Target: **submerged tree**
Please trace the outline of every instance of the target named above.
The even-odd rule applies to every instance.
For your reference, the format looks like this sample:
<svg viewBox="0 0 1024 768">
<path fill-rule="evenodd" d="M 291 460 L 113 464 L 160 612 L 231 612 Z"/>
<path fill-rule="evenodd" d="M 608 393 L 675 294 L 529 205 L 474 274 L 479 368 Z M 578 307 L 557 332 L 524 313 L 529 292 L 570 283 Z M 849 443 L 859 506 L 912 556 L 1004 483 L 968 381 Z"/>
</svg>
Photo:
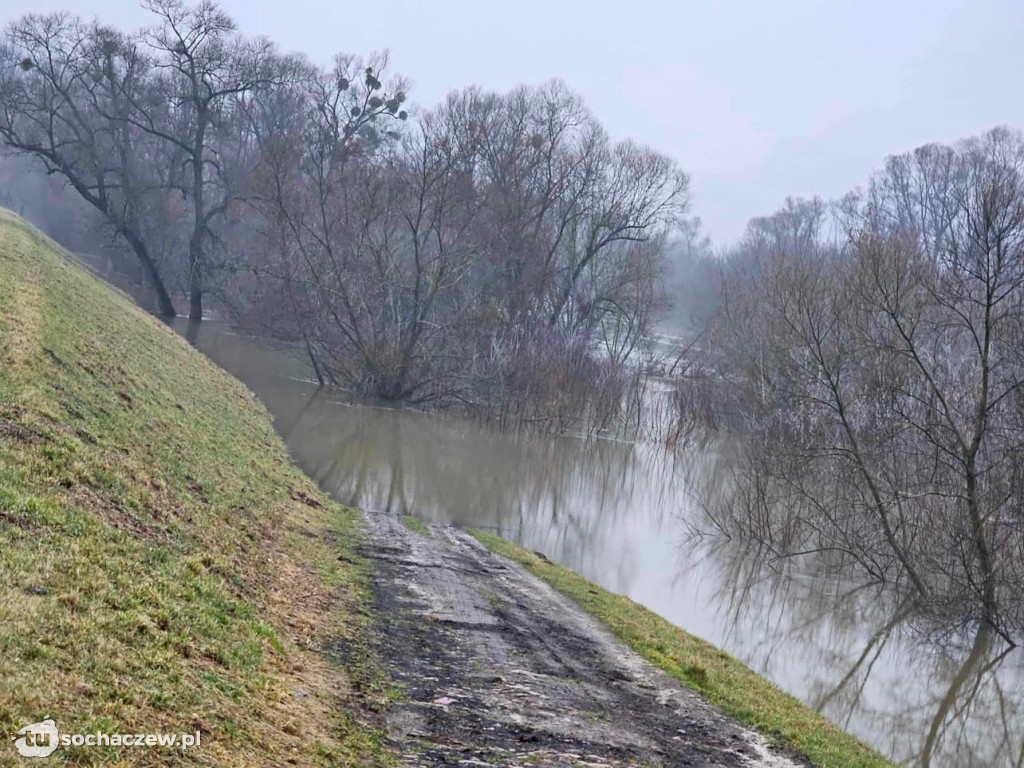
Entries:
<svg viewBox="0 0 1024 768">
<path fill-rule="evenodd" d="M 606 388 L 605 400 L 617 402 L 612 384 L 651 330 L 665 238 L 688 202 L 688 178 L 665 156 L 629 143 L 613 145 L 579 99 L 558 82 L 499 95 L 468 88 L 408 125 L 401 123 L 402 82 L 383 88 L 378 62 L 357 76 L 352 62 L 340 61 L 335 72 L 314 77 L 288 130 L 265 144 L 264 161 L 249 193 L 261 216 L 257 269 L 264 291 L 287 296 L 291 319 L 280 318 L 293 337 L 301 335 L 320 375 L 368 395 L 394 401 L 441 403 L 490 408 L 503 402 L 519 407 L 537 400 L 542 410 L 579 409 L 596 389 Z"/>
<path fill-rule="evenodd" d="M 759 536 L 782 556 L 814 554 L 837 567 L 855 566 L 872 578 L 907 585 L 924 604 L 962 621 L 986 624 L 1013 641 L 1024 629 L 1019 587 L 1024 577 L 1024 494 L 1021 483 L 1024 452 L 1024 143 L 1019 134 L 1000 129 L 952 148 L 929 148 L 890 161 L 862 201 L 846 204 L 844 221 L 852 238 L 840 248 L 811 239 L 773 244 L 728 281 L 715 331 L 719 370 L 731 381 L 733 420 L 749 435 L 747 457 L 731 507 L 718 513 L 722 528 Z"/>
<path fill-rule="evenodd" d="M 366 301 L 381 283 L 368 283 L 352 252 L 363 253 L 382 218 L 394 223 L 396 195 L 402 191 L 387 166 L 394 170 L 398 126 L 406 119 L 404 82 L 397 78 L 386 91 L 382 81 L 387 58 L 378 56 L 367 63 L 353 57 L 339 56 L 329 70 L 308 69 L 301 80 L 293 82 L 289 88 L 258 94 L 248 108 L 261 159 L 245 190 L 248 203 L 257 214 L 251 261 L 252 289 L 247 322 L 258 322 L 266 333 L 302 343 L 320 382 L 350 383 L 351 363 L 362 358 L 368 369 L 384 370 L 371 359 L 384 347 L 366 341 L 365 314 L 381 308 Z M 399 275 L 377 262 L 385 270 L 384 281 Z"/>
</svg>

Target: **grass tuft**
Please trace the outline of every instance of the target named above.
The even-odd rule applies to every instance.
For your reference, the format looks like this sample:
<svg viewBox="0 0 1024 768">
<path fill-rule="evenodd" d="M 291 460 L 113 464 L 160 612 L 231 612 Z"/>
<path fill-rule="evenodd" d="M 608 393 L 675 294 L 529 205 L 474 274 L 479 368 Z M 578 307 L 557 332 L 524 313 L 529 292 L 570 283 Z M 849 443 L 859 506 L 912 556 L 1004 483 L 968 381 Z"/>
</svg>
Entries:
<svg viewBox="0 0 1024 768">
<path fill-rule="evenodd" d="M 408 515 L 402 515 L 399 519 L 404 526 L 412 532 L 425 537 L 430 537 L 430 532 L 428 526 L 419 518 Z"/>
</svg>

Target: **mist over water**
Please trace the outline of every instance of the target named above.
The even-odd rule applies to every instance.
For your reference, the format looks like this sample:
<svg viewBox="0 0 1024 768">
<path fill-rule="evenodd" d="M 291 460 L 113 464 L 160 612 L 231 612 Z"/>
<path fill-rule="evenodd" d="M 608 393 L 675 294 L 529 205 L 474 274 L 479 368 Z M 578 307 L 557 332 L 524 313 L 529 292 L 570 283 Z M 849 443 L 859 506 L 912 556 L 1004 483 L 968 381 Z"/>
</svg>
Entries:
<svg viewBox="0 0 1024 768">
<path fill-rule="evenodd" d="M 195 341 L 200 349 L 248 384 L 274 414 L 277 427 L 301 467 L 338 500 L 377 514 L 412 514 L 430 522 L 482 528 L 543 554 L 609 589 L 627 595 L 681 627 L 721 647 L 836 723 L 904 765 L 943 768 L 1020 766 L 1024 740 L 1017 725 L 1024 714 L 1024 657 L 983 633 L 976 636 L 920 623 L 876 589 L 819 577 L 812 571 L 772 569 L 750 550 L 689 535 L 701 522 L 701 499 L 726 482 L 727 448 L 718 444 L 672 451 L 659 444 L 502 433 L 466 420 L 418 412 L 353 405 L 303 380 L 304 366 L 283 352 L 264 349 L 252 340 L 206 322 Z"/>
</svg>

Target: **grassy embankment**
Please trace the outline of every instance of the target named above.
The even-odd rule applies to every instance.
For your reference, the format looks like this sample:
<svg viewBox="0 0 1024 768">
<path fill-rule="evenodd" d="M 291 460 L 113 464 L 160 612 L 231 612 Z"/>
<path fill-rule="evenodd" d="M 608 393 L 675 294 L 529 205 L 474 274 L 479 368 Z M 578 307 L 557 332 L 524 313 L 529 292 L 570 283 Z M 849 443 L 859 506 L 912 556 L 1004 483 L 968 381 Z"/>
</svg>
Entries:
<svg viewBox="0 0 1024 768">
<path fill-rule="evenodd" d="M 366 568 L 352 550 L 358 533 L 355 513 L 330 502 L 291 463 L 267 413 L 249 391 L 128 300 L 72 263 L 54 244 L 9 212 L 0 209 L 0 574 L 0 731 L 11 731 L 50 715 L 65 733 L 202 732 L 202 747 L 188 752 L 151 747 L 63 748 L 54 758 L 82 764 L 180 765 L 380 764 L 389 761 L 381 735 L 358 713 L 386 698 L 366 649 Z M 325 650 L 332 637 L 344 642 L 346 663 L 332 663 Z M 21 763 L 11 743 L 0 745 L 0 765 Z"/>
<path fill-rule="evenodd" d="M 606 591 L 577 574 L 491 534 L 472 530 L 473 535 L 492 551 L 517 562 L 567 596 L 606 625 L 613 635 L 686 686 L 697 691 L 745 724 L 755 727 L 777 743 L 804 754 L 819 768 L 894 768 L 892 763 L 716 647 L 686 632 L 626 597 Z"/>
</svg>

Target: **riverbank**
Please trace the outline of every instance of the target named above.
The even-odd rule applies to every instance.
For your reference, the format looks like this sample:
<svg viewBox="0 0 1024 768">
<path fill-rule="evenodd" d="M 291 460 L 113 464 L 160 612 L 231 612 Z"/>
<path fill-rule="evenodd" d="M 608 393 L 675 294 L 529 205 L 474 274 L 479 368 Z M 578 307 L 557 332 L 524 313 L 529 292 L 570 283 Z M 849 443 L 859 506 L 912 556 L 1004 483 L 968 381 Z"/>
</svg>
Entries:
<svg viewBox="0 0 1024 768">
<path fill-rule="evenodd" d="M 628 598 L 602 589 L 575 573 L 543 557 L 487 533 L 474 531 L 473 535 L 491 551 L 519 565 L 569 599 L 599 621 L 614 637 L 683 686 L 694 691 L 742 723 L 769 737 L 773 743 L 804 756 L 815 766 L 834 768 L 894 768 L 892 763 L 719 649 L 673 625 L 656 614 Z"/>
<path fill-rule="evenodd" d="M 63 733 L 201 733 L 201 747 L 185 751 L 170 748 L 62 747 L 57 758 L 72 764 L 277 766 L 387 764 L 390 750 L 368 711 L 387 696 L 368 654 L 349 654 L 343 664 L 328 649 L 340 636 L 354 649 L 367 644 L 367 566 L 354 550 L 361 531 L 354 512 L 332 502 L 293 466 L 264 408 L 248 390 L 123 296 L 85 273 L 55 245 L 14 215 L 0 210 L 0 571 L 0 729 L 7 733 L 50 716 Z M 20 762 L 12 744 L 0 748 L 0 766 Z"/>
</svg>

